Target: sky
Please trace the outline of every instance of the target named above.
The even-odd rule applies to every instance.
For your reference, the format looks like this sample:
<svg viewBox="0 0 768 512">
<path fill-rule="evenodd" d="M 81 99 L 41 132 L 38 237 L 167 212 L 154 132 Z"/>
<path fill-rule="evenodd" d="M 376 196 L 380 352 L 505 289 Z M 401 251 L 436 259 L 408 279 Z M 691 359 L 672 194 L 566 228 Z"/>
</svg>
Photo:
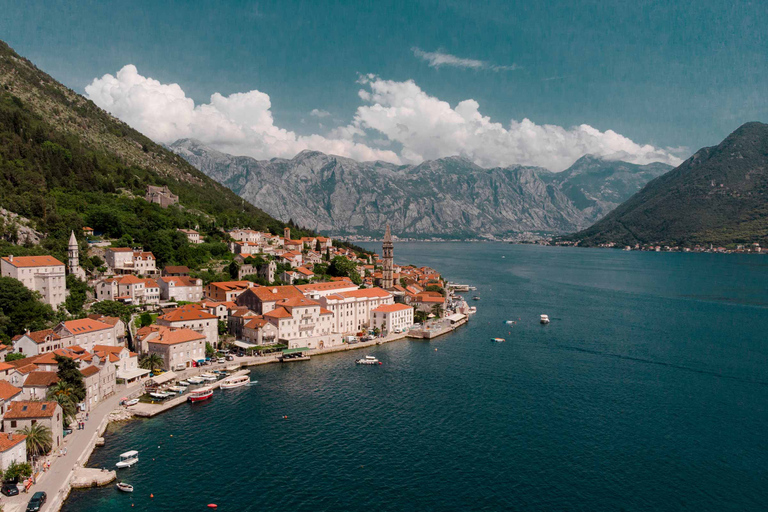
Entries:
<svg viewBox="0 0 768 512">
<path fill-rule="evenodd" d="M 675 165 L 703 146 L 715 145 L 746 121 L 768 121 L 768 10 L 763 2 L 709 0 L 668 2 L 648 1 L 429 1 L 281 2 L 225 1 L 0 1 L 0 38 L 49 74 L 160 143 L 190 136 L 224 152 L 261 158 L 290 157 L 307 148 L 362 160 L 380 159 L 402 164 L 455 155 L 465 156 L 481 166 L 539 165 L 559 172 L 586 153 L 638 163 L 661 161 Z"/>
</svg>

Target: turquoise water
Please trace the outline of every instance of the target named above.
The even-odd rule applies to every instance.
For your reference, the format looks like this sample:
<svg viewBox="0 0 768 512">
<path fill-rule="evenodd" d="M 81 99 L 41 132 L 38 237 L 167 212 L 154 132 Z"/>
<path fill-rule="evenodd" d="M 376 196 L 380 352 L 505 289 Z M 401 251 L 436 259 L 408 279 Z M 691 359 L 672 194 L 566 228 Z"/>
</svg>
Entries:
<svg viewBox="0 0 768 512">
<path fill-rule="evenodd" d="M 477 286 L 479 312 L 468 326 L 432 342 L 404 341 L 361 351 L 317 357 L 307 362 L 254 368 L 255 386 L 217 393 L 209 403 L 182 406 L 151 420 L 131 422 L 114 430 L 92 457 L 91 465 L 113 467 L 119 453 L 134 448 L 141 452 L 141 463 L 119 475 L 137 488 L 131 496 L 110 488 L 73 492 L 64 511 L 203 511 L 212 502 L 222 511 L 528 511 L 765 510 L 768 493 L 768 257 L 648 253 L 489 244 L 396 244 L 396 260 L 434 266 L 452 280 Z M 377 356 L 384 365 L 360 368 L 352 362 L 365 353 Z M 553 318 L 547 327 L 537 323 L 542 312 Z M 506 344 L 489 342 L 495 336 L 506 337 Z M 506 319 L 520 320 L 513 328 L 502 323 Z"/>
</svg>

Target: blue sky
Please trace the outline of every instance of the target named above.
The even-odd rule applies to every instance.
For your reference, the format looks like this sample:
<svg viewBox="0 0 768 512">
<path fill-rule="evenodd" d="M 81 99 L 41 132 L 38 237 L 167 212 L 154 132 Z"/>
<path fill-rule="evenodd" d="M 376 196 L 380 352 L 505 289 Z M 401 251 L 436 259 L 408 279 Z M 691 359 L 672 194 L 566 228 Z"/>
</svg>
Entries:
<svg viewBox="0 0 768 512">
<path fill-rule="evenodd" d="M 215 124 L 204 112 L 182 113 L 154 100 L 137 107 L 137 95 L 114 96 L 115 86 L 98 81 L 91 98 L 155 139 L 191 135 L 222 150 L 261 157 L 284 156 L 306 147 L 363 158 L 372 154 L 405 163 L 457 152 L 485 165 L 538 164 L 559 170 L 582 151 L 621 155 L 639 162 L 685 157 L 702 146 L 715 144 L 745 121 L 768 121 L 768 11 L 764 3 L 723 1 L 659 2 L 652 1 L 480 2 L 324 2 L 60 1 L 14 2 L 0 0 L 0 37 L 47 72 L 78 92 L 106 73 L 114 76 L 127 64 L 135 65 L 137 77 L 155 79 L 161 85 L 178 84 L 182 96 L 197 105 L 209 103 L 214 92 L 233 101 L 217 108 L 216 119 L 223 123 L 214 135 L 199 126 Z M 155 132 L 153 113 L 187 116 L 166 130 Z M 415 100 L 421 105 L 410 121 L 404 111 Z M 259 96 L 235 99 L 228 95 L 259 90 Z M 271 118 L 251 126 L 247 116 L 264 116 Z M 571 129 L 586 124 L 597 132 Z M 545 129 L 545 125 L 561 126 L 563 131 Z M 463 100 L 474 101 L 456 109 Z"/>
</svg>

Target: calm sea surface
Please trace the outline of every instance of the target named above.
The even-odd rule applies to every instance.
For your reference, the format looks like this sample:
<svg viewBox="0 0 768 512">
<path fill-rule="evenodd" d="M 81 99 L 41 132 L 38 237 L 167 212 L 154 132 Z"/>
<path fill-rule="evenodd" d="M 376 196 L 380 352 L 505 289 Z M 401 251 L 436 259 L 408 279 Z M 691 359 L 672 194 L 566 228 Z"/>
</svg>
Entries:
<svg viewBox="0 0 768 512">
<path fill-rule="evenodd" d="M 479 310 L 467 327 L 431 342 L 402 341 L 368 350 L 321 356 L 307 362 L 257 367 L 251 373 L 258 385 L 217 393 L 209 403 L 182 406 L 151 420 L 132 422 L 109 431 L 106 447 L 96 450 L 89 465 L 113 467 L 120 452 L 139 449 L 142 462 L 118 475 L 137 488 L 131 496 L 111 488 L 73 492 L 64 511 L 203 511 L 212 502 L 222 511 L 529 511 L 768 510 L 768 257 L 648 253 L 489 244 L 401 243 L 395 247 L 396 261 L 433 266 L 451 280 L 478 286 Z M 375 367 L 355 366 L 355 358 L 372 353 L 385 364 Z M 547 327 L 537 323 L 542 312 L 553 318 Z M 495 336 L 507 338 L 506 344 L 489 342 Z M 513 328 L 504 324 L 507 319 L 519 321 Z"/>
</svg>

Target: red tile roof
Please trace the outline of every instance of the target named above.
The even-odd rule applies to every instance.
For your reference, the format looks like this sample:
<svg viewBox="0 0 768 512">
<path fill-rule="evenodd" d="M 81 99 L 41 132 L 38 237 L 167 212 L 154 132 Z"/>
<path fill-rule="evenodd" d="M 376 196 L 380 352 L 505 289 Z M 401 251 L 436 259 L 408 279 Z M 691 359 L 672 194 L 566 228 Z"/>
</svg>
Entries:
<svg viewBox="0 0 768 512">
<path fill-rule="evenodd" d="M 83 319 L 80 319 L 63 322 L 65 328 L 76 335 L 81 334 L 108 329 L 110 329 L 114 326 L 88 318 Z"/>
<path fill-rule="evenodd" d="M 47 329 L 45 330 L 37 331 L 25 333 L 24 335 L 18 335 L 13 338 L 13 341 L 17 341 L 26 335 L 30 339 L 37 344 L 41 344 L 47 341 L 46 338 L 50 337 L 50 339 L 54 341 L 62 338 L 51 329 Z"/>
<path fill-rule="evenodd" d="M 23 385 L 25 387 L 48 387 L 60 381 L 56 372 L 42 371 L 37 371 L 29 374 Z"/>
<path fill-rule="evenodd" d="M 352 283 L 344 281 L 337 281 L 335 282 L 331 282 L 313 283 L 295 286 L 302 292 L 323 291 L 347 289 L 357 286 Z"/>
<path fill-rule="evenodd" d="M 275 318 L 279 319 L 286 318 L 292 318 L 292 316 L 284 307 L 280 307 L 264 314 L 265 317 Z"/>
<path fill-rule="evenodd" d="M 22 267 L 33 267 L 56 266 L 64 266 L 64 264 L 52 256 L 33 256 L 3 257 L 2 260 L 17 268 Z"/>
<path fill-rule="evenodd" d="M 173 329 L 165 328 L 159 330 L 159 337 L 148 341 L 148 343 L 152 344 L 171 345 L 193 341 L 204 340 L 205 336 L 193 330 L 184 328 L 178 329 Z"/>
<path fill-rule="evenodd" d="M 4 380 L 0 380 L 0 399 L 7 401 L 14 397 L 22 391 L 22 389 L 15 386 Z"/>
<path fill-rule="evenodd" d="M 4 433 L 0 435 L 0 452 L 4 452 L 25 441 L 27 436 L 26 435 L 10 433 Z"/>
<path fill-rule="evenodd" d="M 92 376 L 98 373 L 100 370 L 99 368 L 93 365 L 92 365 L 80 370 L 80 371 L 83 376 L 87 378 Z"/>
<path fill-rule="evenodd" d="M 170 322 L 175 322 L 197 320 L 204 320 L 217 319 L 217 317 L 205 311 L 199 309 L 182 307 L 168 313 L 158 318 Z"/>
<path fill-rule="evenodd" d="M 252 293 L 263 302 L 269 302 L 293 298 L 300 298 L 304 296 L 298 287 L 294 286 L 275 286 L 273 287 L 260 287 L 251 289 Z"/>
<path fill-rule="evenodd" d="M 10 403 L 7 411 L 3 419 L 23 419 L 34 418 L 53 417 L 58 405 L 56 402 L 44 401 L 15 401 Z"/>
<path fill-rule="evenodd" d="M 375 312 L 382 312 L 387 313 L 407 310 L 412 309 L 412 307 L 404 304 L 388 304 L 382 305 L 376 308 L 372 310 Z"/>
</svg>

